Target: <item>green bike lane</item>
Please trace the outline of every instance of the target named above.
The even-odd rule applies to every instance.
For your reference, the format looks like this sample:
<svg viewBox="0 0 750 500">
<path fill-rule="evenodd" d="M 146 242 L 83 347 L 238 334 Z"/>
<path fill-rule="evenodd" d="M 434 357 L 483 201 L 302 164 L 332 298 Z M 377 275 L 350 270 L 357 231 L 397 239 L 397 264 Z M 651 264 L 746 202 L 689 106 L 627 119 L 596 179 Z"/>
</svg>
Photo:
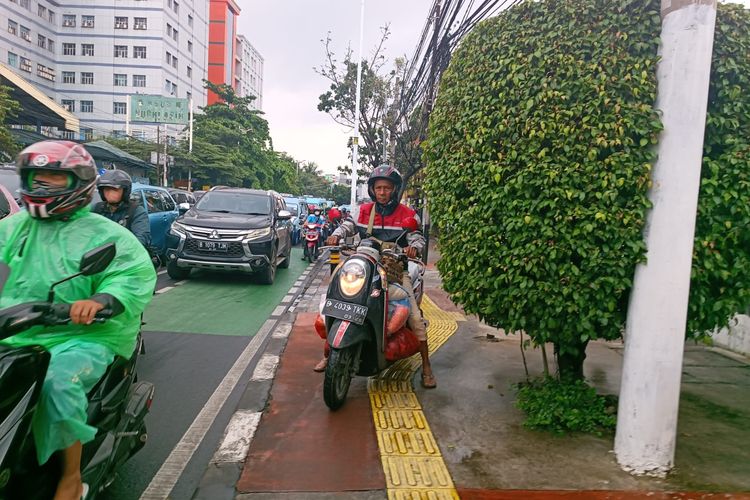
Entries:
<svg viewBox="0 0 750 500">
<path fill-rule="evenodd" d="M 156 393 L 151 410 L 146 420 L 149 438 L 145 447 L 125 464 L 114 483 L 107 491 L 107 498 L 118 500 L 138 499 L 153 481 L 158 481 L 160 468 L 173 454 L 173 450 L 183 446 L 189 430 L 221 386 L 225 378 L 261 328 L 299 280 L 308 265 L 301 257 L 301 249 L 293 248 L 289 269 L 277 269 L 274 285 L 260 285 L 252 276 L 214 273 L 194 273 L 189 280 L 173 283 L 155 296 L 144 314 L 143 334 L 147 352 L 138 360 L 138 377 L 156 384 Z M 169 498 L 189 498 L 199 482 L 202 473 L 215 450 L 240 396 L 257 359 L 262 353 L 262 348 L 244 372 L 238 383 L 217 413 L 209 428 L 192 455 L 186 459 L 184 471 Z"/>
</svg>

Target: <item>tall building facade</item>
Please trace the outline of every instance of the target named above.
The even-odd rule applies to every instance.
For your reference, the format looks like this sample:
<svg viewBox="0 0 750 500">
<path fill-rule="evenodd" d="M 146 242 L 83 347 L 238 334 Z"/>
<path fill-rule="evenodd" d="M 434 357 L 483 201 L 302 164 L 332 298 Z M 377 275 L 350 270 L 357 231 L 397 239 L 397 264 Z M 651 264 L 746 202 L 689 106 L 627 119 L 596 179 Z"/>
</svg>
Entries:
<svg viewBox="0 0 750 500">
<path fill-rule="evenodd" d="M 249 96 L 254 96 L 255 98 L 251 105 L 255 110 L 263 110 L 263 74 L 264 58 L 243 35 L 237 35 L 237 42 L 238 53 L 240 57 L 239 66 L 236 72 L 239 76 L 239 81 L 236 90 L 238 94 L 244 97 Z"/>
<path fill-rule="evenodd" d="M 125 133 L 128 96 L 143 94 L 192 98 L 196 107 L 206 105 L 208 95 L 202 84 L 208 65 L 208 0 L 89 0 L 85 2 L 66 0 L 4 0 L 0 5 L 0 39 L 0 60 L 80 118 L 83 137 Z M 131 135 L 152 139 L 156 136 L 156 126 L 137 122 L 130 125 Z M 171 127 L 175 132 L 182 127 Z"/>
<path fill-rule="evenodd" d="M 208 80 L 215 84 L 228 84 L 236 90 L 237 86 L 235 68 L 236 62 L 239 58 L 236 39 L 237 19 L 240 13 L 240 8 L 234 0 L 210 0 L 209 28 L 208 37 Z M 220 99 L 212 92 L 208 92 L 207 101 L 209 105 L 215 103 Z"/>
</svg>

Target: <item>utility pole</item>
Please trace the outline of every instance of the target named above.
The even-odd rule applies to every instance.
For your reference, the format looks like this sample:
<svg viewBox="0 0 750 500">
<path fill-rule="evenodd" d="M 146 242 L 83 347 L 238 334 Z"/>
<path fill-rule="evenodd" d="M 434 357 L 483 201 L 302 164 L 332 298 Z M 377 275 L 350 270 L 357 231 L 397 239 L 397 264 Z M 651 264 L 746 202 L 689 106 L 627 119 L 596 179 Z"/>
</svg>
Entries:
<svg viewBox="0 0 750 500">
<path fill-rule="evenodd" d="M 431 45 L 431 64 L 426 102 L 424 108 L 423 121 L 425 124 L 423 135 L 420 140 L 424 141 L 426 135 L 427 123 L 434 104 L 436 82 L 438 39 L 439 20 L 441 9 L 441 0 L 437 0 L 433 14 L 433 31 Z M 427 197 L 423 194 L 423 221 L 424 233 L 426 241 L 423 258 L 426 264 L 429 256 L 429 247 L 431 224 Z"/>
<path fill-rule="evenodd" d="M 162 174 L 160 170 L 160 165 L 161 163 L 159 159 L 159 153 L 161 150 L 161 126 L 157 123 L 157 148 L 156 155 L 157 177 L 157 183 L 161 181 L 162 177 Z"/>
<path fill-rule="evenodd" d="M 361 96 L 361 72 L 364 28 L 365 0 L 361 0 L 360 25 L 360 34 L 357 70 L 356 96 L 355 103 L 355 111 L 354 134 L 352 138 L 352 180 L 350 202 L 352 215 L 356 221 L 359 211 L 356 200 L 358 177 L 358 153 L 359 131 Z"/>
<path fill-rule="evenodd" d="M 163 166 L 162 175 L 163 173 L 162 186 L 167 188 L 167 148 L 168 140 L 167 129 L 167 125 L 165 122 L 164 127 L 164 149 Z"/>
<path fill-rule="evenodd" d="M 653 205 L 648 215 L 644 232 L 647 248 L 647 262 L 636 267 L 626 324 L 624 360 L 615 443 L 616 458 L 622 468 L 633 473 L 662 476 L 673 467 L 695 225 L 699 188 L 716 11 L 716 0 L 661 0 L 662 24 L 660 58 L 657 71 L 658 85 L 656 107 L 661 111 L 664 128 L 659 137 L 658 158 L 654 166 L 649 197 Z"/>
</svg>

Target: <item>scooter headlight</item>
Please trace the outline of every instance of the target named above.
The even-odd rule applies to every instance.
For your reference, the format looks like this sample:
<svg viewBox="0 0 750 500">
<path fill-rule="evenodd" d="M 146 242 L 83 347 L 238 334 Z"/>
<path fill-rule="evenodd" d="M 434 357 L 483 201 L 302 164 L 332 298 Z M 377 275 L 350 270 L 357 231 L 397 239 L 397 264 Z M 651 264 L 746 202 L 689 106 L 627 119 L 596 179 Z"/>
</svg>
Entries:
<svg viewBox="0 0 750 500">
<path fill-rule="evenodd" d="M 366 275 L 366 268 L 360 259 L 351 259 L 344 264 L 339 273 L 339 287 L 343 294 L 349 297 L 353 297 L 361 291 L 365 283 Z"/>
</svg>

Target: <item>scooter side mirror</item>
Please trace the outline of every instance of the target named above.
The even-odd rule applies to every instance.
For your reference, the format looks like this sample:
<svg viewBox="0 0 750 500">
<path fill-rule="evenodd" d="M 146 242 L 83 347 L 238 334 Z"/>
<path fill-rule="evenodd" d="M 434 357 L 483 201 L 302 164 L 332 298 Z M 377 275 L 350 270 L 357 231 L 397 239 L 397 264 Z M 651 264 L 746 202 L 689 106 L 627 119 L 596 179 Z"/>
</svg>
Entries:
<svg viewBox="0 0 750 500">
<path fill-rule="evenodd" d="M 79 267 L 80 274 L 87 276 L 97 274 L 105 270 L 113 260 L 116 255 L 116 247 L 115 243 L 108 243 L 106 244 L 91 250 L 82 257 Z"/>
<path fill-rule="evenodd" d="M 11 270 L 9 266 L 5 262 L 0 262 L 0 294 L 9 277 Z"/>
</svg>

